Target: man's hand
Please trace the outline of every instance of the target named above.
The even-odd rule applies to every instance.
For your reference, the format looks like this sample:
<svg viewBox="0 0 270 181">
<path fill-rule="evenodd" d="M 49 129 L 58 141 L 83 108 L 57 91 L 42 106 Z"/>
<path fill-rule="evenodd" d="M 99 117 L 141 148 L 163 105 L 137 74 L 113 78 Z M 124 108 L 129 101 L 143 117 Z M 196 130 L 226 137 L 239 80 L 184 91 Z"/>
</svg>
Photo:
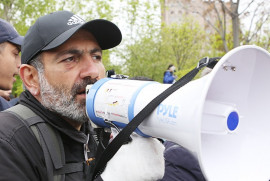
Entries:
<svg viewBox="0 0 270 181">
<path fill-rule="evenodd" d="M 163 144 L 155 138 L 144 138 L 134 133 L 131 137 L 132 137 L 132 141 L 129 143 L 122 146 L 111 160 L 107 164 L 106 168 L 101 176 L 104 181 L 155 181 L 162 178 L 164 174 L 165 167 L 163 154 L 164 148 Z"/>
</svg>

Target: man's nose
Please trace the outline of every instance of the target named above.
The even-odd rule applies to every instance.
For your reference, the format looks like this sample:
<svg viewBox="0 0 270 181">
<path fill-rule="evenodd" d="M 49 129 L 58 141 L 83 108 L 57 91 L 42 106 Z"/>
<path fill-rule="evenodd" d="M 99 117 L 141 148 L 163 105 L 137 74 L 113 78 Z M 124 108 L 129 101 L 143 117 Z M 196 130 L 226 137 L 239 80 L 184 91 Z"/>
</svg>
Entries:
<svg viewBox="0 0 270 181">
<path fill-rule="evenodd" d="M 21 57 L 19 56 L 16 60 L 16 67 L 19 69 L 21 65 Z"/>
<path fill-rule="evenodd" d="M 91 56 L 86 56 L 88 57 L 85 57 L 81 63 L 82 68 L 81 71 L 80 76 L 83 80 L 86 77 L 91 77 L 93 79 L 98 79 L 100 74 L 99 65 L 102 62 L 100 62 L 93 60 Z"/>
</svg>

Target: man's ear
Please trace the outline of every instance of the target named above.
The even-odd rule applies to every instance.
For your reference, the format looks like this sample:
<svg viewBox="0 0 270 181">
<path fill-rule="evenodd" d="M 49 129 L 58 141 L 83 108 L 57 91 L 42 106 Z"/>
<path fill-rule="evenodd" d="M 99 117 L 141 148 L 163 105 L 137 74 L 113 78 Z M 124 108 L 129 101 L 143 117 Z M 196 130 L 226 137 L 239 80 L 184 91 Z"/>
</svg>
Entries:
<svg viewBox="0 0 270 181">
<path fill-rule="evenodd" d="M 22 64 L 20 68 L 20 76 L 26 88 L 30 91 L 33 96 L 38 96 L 40 93 L 40 85 L 39 83 L 38 72 L 35 67 L 32 66 L 27 64 Z"/>
</svg>

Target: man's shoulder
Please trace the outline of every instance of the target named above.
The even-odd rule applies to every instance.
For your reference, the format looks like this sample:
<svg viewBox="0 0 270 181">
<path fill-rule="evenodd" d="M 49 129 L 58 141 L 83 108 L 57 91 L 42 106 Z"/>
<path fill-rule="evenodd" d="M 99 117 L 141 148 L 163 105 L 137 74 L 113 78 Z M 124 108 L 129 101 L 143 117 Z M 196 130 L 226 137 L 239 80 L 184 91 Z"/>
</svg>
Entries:
<svg viewBox="0 0 270 181">
<path fill-rule="evenodd" d="M 171 72 L 167 70 L 166 72 L 165 70 L 165 75 L 171 75 Z"/>
<path fill-rule="evenodd" d="M 0 152 L 0 168 L 1 172 L 0 176 L 0 180 L 47 180 L 45 163 L 44 162 L 44 157 L 42 149 L 38 141 L 35 136 L 31 133 L 29 129 L 22 120 L 18 117 L 10 112 L 3 111 L 5 112 L 0 112 L 0 143 L 1 147 Z"/>
</svg>

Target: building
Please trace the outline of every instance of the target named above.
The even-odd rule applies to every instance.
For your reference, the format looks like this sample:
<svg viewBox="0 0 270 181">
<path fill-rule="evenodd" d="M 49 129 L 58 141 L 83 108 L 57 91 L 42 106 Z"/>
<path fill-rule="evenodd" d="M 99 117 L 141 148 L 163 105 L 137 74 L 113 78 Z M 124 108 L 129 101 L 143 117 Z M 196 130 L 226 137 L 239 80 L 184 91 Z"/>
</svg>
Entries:
<svg viewBox="0 0 270 181">
<path fill-rule="evenodd" d="M 191 16 L 193 16 L 201 25 L 205 30 L 206 31 L 210 33 L 214 31 L 214 28 L 210 26 L 215 26 L 215 25 L 218 21 L 223 23 L 224 22 L 223 17 L 223 12 L 225 9 L 223 10 L 222 7 L 218 1 L 210 0 L 163 0 L 162 9 L 161 7 L 162 21 L 167 25 L 169 25 L 173 23 L 181 23 L 184 17 Z M 226 15 L 226 23 L 227 25 L 230 21 L 230 16 Z M 218 19 L 218 15 L 219 13 L 219 17 L 222 19 Z"/>
</svg>

